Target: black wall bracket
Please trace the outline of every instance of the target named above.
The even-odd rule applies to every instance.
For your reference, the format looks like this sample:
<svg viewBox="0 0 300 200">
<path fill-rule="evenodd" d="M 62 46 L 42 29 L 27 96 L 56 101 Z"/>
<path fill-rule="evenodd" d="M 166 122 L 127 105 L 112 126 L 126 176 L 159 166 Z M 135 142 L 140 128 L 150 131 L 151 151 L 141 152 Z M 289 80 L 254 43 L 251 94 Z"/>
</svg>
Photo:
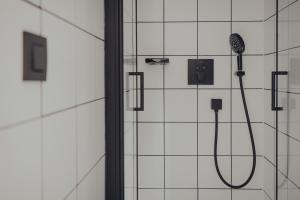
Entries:
<svg viewBox="0 0 300 200">
<path fill-rule="evenodd" d="M 47 72 L 47 39 L 38 35 L 35 35 L 31 33 L 25 32 L 23 34 L 23 80 L 45 81 L 46 80 Z"/>
</svg>

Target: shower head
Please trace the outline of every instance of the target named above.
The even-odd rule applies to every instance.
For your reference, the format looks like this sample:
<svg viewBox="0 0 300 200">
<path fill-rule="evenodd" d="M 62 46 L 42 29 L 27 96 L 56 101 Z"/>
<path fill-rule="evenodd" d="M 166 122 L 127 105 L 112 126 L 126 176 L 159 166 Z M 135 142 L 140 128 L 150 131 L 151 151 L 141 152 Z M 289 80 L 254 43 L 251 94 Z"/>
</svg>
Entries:
<svg viewBox="0 0 300 200">
<path fill-rule="evenodd" d="M 245 50 L 245 44 L 241 36 L 237 33 L 234 33 L 230 35 L 230 44 L 233 51 L 238 54 L 242 54 Z"/>
</svg>

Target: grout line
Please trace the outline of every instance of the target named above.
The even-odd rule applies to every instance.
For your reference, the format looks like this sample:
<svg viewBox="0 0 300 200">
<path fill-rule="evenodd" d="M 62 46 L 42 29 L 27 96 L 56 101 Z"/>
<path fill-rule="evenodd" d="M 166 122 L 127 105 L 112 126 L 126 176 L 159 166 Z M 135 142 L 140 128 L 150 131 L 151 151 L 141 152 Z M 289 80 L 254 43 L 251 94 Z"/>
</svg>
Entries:
<svg viewBox="0 0 300 200">
<path fill-rule="evenodd" d="M 279 169 L 278 168 L 278 172 L 285 178 L 289 180 L 289 182 L 291 182 L 296 188 L 296 189 L 300 190 L 300 186 L 299 186 L 293 181 L 288 177 Z M 262 158 L 266 159 L 264 160 L 271 165 L 272 165 L 272 167 L 276 168 L 276 164 L 275 164 L 265 156 Z"/>
<path fill-rule="evenodd" d="M 55 17 L 72 26 L 77 29 L 82 31 L 95 38 L 104 42 L 106 40 L 90 32 L 68 20 L 62 17 L 47 9 L 42 7 L 42 6 L 37 5 L 27 0 L 21 0 L 22 2 L 27 3 L 27 4 L 32 6 L 53 16 L 54 17 Z"/>
<path fill-rule="evenodd" d="M 207 188 L 203 187 L 195 188 L 190 188 L 186 187 L 188 188 L 166 188 L 164 189 L 171 190 L 230 190 L 230 188 L 216 188 L 218 187 L 214 188 L 208 187 Z M 239 190 L 250 191 L 263 191 L 263 189 L 261 188 L 244 188 Z M 162 190 L 165 188 L 149 188 L 144 187 L 140 188 L 137 189 L 141 190 Z"/>
<path fill-rule="evenodd" d="M 195 86 L 197 87 L 191 88 L 193 87 L 189 88 L 145 88 L 145 90 L 164 90 L 162 89 L 169 90 L 196 90 L 194 89 L 203 90 L 239 90 L 239 88 L 237 87 L 217 88 L 218 87 L 210 88 L 202 88 Z M 246 90 L 264 90 L 264 88 L 246 88 L 248 87 L 244 88 Z"/>
<path fill-rule="evenodd" d="M 273 200 L 269 194 L 267 193 L 268 192 L 263 189 L 262 191 L 263 191 L 265 195 L 270 199 L 268 200 Z"/>
<path fill-rule="evenodd" d="M 139 148 L 139 126 L 138 122 L 139 120 L 139 113 L 137 112 L 135 112 L 136 116 L 135 115 L 136 123 L 135 125 L 136 129 L 136 192 L 137 200 L 139 200 L 139 189 L 138 191 L 139 185 Z M 136 73 L 138 70 L 138 66 L 139 68 L 138 61 L 138 40 L 138 22 L 137 24 L 138 16 L 138 8 L 137 10 L 138 4 L 138 0 L 135 0 L 135 53 L 136 69 Z M 136 102 L 138 101 L 137 98 L 138 98 L 136 94 Z M 137 88 L 137 85 L 136 86 Z"/>
<path fill-rule="evenodd" d="M 26 120 L 24 120 L 14 123 L 6 125 L 2 127 L 0 127 L 0 131 L 2 131 L 13 128 L 17 126 L 18 126 L 29 123 L 35 121 L 45 118 L 61 113 L 77 108 L 78 108 L 85 105 L 96 102 L 103 100 L 105 100 L 105 98 L 101 98 L 97 99 L 86 102 L 76 105 L 70 107 L 57 111 L 45 114 L 41 114 L 40 116 L 31 118 Z"/>
<path fill-rule="evenodd" d="M 165 63 L 163 66 L 163 120 L 165 123 L 166 117 L 166 95 L 165 84 L 166 80 L 165 67 Z M 165 21 L 165 8 L 166 4 L 165 0 L 163 0 L 163 58 L 165 58 L 166 49 L 165 46 L 166 45 L 165 40 L 166 35 L 165 30 L 166 32 Z M 164 155 L 164 192 L 163 190 L 164 196 L 164 200 L 166 200 L 166 159 Z M 163 152 L 165 156 L 166 153 L 166 126 L 164 122 L 163 124 L 163 139 L 164 147 Z"/>
<path fill-rule="evenodd" d="M 215 155 L 211 154 L 207 155 L 201 154 L 190 155 L 186 154 L 182 155 L 165 155 L 167 154 L 159 155 L 150 154 L 148 155 L 139 155 L 139 157 L 212 157 Z M 252 157 L 252 155 L 239 155 L 231 154 L 225 155 L 219 154 L 218 157 L 231 157 L 229 156 L 236 157 Z M 260 158 L 264 156 L 262 155 L 257 155 L 256 157 Z"/>
<path fill-rule="evenodd" d="M 165 55 L 159 54 L 139 54 L 136 56 L 141 57 L 161 57 L 165 56 L 172 57 L 198 57 L 196 56 L 201 57 L 229 57 L 233 55 L 231 54 L 163 54 Z M 244 54 L 243 56 L 247 57 L 254 56 L 263 56 L 266 54 L 262 53 L 253 54 L 255 53 L 251 54 Z"/>
<path fill-rule="evenodd" d="M 290 138 L 299 143 L 300 143 L 300 139 L 297 138 L 292 136 L 289 134 L 282 132 L 284 131 L 278 130 L 278 132 L 284 135 L 289 138 Z M 277 129 L 271 125 L 269 125 L 269 124 L 265 122 L 264 124 L 275 130 Z"/>
<path fill-rule="evenodd" d="M 230 163 L 231 161 L 230 168 L 231 172 L 230 173 L 230 181 L 232 185 L 233 183 L 233 149 L 232 145 L 233 141 L 233 132 L 232 134 L 233 128 L 232 122 L 233 120 L 233 113 L 232 115 L 233 109 L 233 74 L 232 76 L 233 70 L 233 58 L 232 49 L 230 52 L 230 85 L 231 83 L 230 88 L 230 156 Z M 230 20 L 230 29 L 231 35 L 233 32 L 233 25 L 232 21 L 233 17 L 233 0 L 231 0 L 230 3 L 230 15 L 231 13 Z M 230 196 L 231 200 L 233 200 L 233 191 L 231 187 L 230 189 L 231 196 L 230 194 Z"/>
<path fill-rule="evenodd" d="M 161 121 L 140 121 L 136 123 L 143 124 L 141 123 L 149 124 L 153 123 L 154 124 L 156 123 L 161 124 L 165 123 L 166 124 L 178 123 L 183 124 L 197 124 L 195 123 L 204 124 L 212 124 L 216 123 L 211 121 L 203 122 L 199 122 L 201 121 L 195 122 L 197 121 L 193 122 L 186 122 L 166 121 L 167 122 Z M 244 124 L 248 123 L 246 121 L 244 122 L 226 122 L 222 121 L 224 122 L 219 122 L 219 124 L 231 124 L 229 123 L 236 124 Z M 264 122 L 251 122 L 251 124 L 264 124 Z"/>
<path fill-rule="evenodd" d="M 96 162 L 92 167 L 92 168 L 88 170 L 88 172 L 84 175 L 82 179 L 77 182 L 76 183 L 75 187 L 72 188 L 63 199 L 64 200 L 65 200 L 80 186 L 83 181 L 85 181 L 85 180 L 97 166 L 104 158 L 105 160 L 106 154 L 103 154 Z"/>
<path fill-rule="evenodd" d="M 266 22 L 263 20 L 236 20 L 232 21 L 228 20 L 210 20 L 212 21 L 206 20 L 190 20 L 174 21 L 176 20 L 172 21 L 168 20 L 170 21 L 163 21 L 165 22 L 159 21 L 139 21 L 136 23 L 228 23 L 232 22 L 243 23 L 261 23 Z M 130 22 L 124 22 L 127 23 L 132 23 Z"/>
<path fill-rule="evenodd" d="M 197 83 L 197 88 L 196 92 L 197 98 L 197 130 L 196 135 L 197 133 L 197 160 L 196 158 L 197 164 L 196 163 L 197 171 L 197 178 L 196 187 L 199 188 L 199 156 L 198 158 L 199 152 L 199 123 L 198 125 L 199 117 L 199 89 L 198 91 L 199 86 Z M 199 0 L 197 0 L 197 46 L 196 44 L 197 52 L 197 59 L 199 59 L 199 22 L 198 24 L 199 18 Z M 197 188 L 197 200 L 199 200 L 199 191 Z"/>
</svg>

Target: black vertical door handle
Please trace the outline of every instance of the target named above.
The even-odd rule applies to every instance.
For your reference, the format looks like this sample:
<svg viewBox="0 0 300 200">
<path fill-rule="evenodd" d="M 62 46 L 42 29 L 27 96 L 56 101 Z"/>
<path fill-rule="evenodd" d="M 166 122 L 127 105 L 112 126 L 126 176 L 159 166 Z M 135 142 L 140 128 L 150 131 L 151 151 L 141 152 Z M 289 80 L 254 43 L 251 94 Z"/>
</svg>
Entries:
<svg viewBox="0 0 300 200">
<path fill-rule="evenodd" d="M 282 107 L 278 107 L 277 104 L 278 104 L 277 100 L 276 95 L 278 95 L 278 76 L 281 75 L 288 75 L 288 72 L 286 71 L 273 71 L 272 74 L 271 83 L 272 81 L 271 86 L 272 84 L 271 93 L 271 107 L 272 111 L 280 111 L 284 109 Z"/>
<path fill-rule="evenodd" d="M 140 105 L 132 109 L 135 111 L 144 111 L 144 72 L 129 72 L 129 75 L 132 76 L 140 77 Z"/>
</svg>

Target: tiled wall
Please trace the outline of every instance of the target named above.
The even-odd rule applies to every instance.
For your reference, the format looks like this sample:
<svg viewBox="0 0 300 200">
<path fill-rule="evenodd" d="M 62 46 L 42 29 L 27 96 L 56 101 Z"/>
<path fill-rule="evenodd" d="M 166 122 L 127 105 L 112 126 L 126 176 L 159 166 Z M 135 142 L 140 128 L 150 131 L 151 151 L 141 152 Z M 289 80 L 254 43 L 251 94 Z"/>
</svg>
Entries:
<svg viewBox="0 0 300 200">
<path fill-rule="evenodd" d="M 139 200 L 193 200 L 210 199 L 214 200 L 263 199 L 263 153 L 264 107 L 263 103 L 264 65 L 264 18 L 263 1 L 256 0 L 137 0 L 137 37 L 138 71 L 145 71 L 145 111 L 138 114 L 138 178 Z M 210 108 L 210 98 L 223 98 L 223 109 L 219 112 L 220 118 L 220 141 L 219 162 L 223 174 L 230 183 L 241 184 L 249 175 L 252 163 L 250 141 L 237 78 L 234 74 L 236 70 L 236 58 L 231 51 L 229 43 L 229 35 L 234 32 L 239 32 L 243 37 L 246 44 L 244 63 L 246 74 L 244 78 L 246 95 L 257 148 L 257 168 L 253 179 L 247 187 L 241 190 L 230 190 L 222 183 L 217 175 L 213 160 L 214 128 L 214 113 Z M 187 62 L 188 58 L 211 58 L 215 60 L 215 84 L 211 86 L 191 86 L 187 84 Z M 153 66 L 146 65 L 144 60 L 148 57 L 165 57 L 170 58 L 170 64 L 163 66 L 159 65 Z"/>
<path fill-rule="evenodd" d="M 285 76 L 279 78 L 279 106 L 283 107 L 283 111 L 278 112 L 278 164 L 278 200 L 290 200 L 299 199 L 300 194 L 299 163 L 299 151 L 300 147 L 299 126 L 299 110 L 298 106 L 299 102 L 299 78 L 300 74 L 299 69 L 299 47 L 300 43 L 299 30 L 299 23 L 300 17 L 299 13 L 300 7 L 300 2 L 297 0 L 279 0 L 278 39 L 278 48 L 279 52 L 278 63 L 278 70 L 288 71 L 289 75 Z M 271 111 L 270 106 L 270 83 L 271 71 L 276 70 L 276 48 L 275 50 L 276 40 L 275 36 L 276 32 L 275 0 L 265 0 L 265 87 L 264 85 L 265 93 L 265 153 L 264 158 L 265 188 L 265 199 L 275 200 L 275 174 L 276 170 L 275 166 L 276 162 L 275 151 L 275 139 L 276 133 L 275 128 L 276 118 L 275 113 Z"/>
<path fill-rule="evenodd" d="M 0 23 L 1 29 L 0 44 L 0 91 L 1 95 L 0 106 L 0 199 L 11 200 L 23 199 L 28 200 L 104 200 L 105 145 L 104 140 L 104 6 L 104 0 L 27 0 L 0 0 Z M 27 31 L 47 37 L 48 41 L 48 73 L 46 82 L 40 82 L 22 81 L 22 31 Z"/>
</svg>

